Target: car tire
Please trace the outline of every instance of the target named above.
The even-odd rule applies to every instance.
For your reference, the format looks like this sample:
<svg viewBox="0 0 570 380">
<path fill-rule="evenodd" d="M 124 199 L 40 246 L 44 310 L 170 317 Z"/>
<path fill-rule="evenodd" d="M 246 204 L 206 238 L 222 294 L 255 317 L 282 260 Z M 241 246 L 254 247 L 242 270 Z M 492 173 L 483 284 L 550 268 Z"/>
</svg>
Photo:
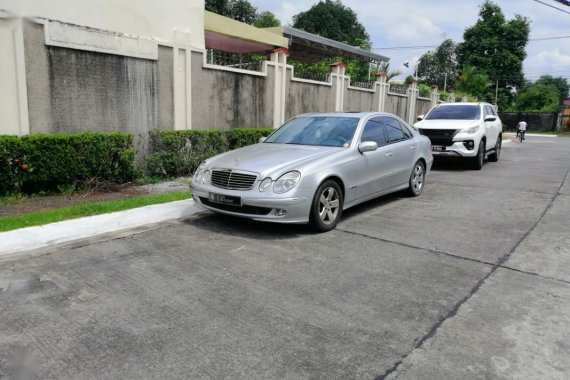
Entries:
<svg viewBox="0 0 570 380">
<path fill-rule="evenodd" d="M 414 166 L 409 180 L 408 194 L 414 197 L 419 196 L 422 192 L 424 187 L 426 175 L 425 170 L 425 166 L 422 161 L 417 161 Z"/>
<path fill-rule="evenodd" d="M 472 158 L 470 163 L 473 170 L 481 170 L 483 166 L 483 164 L 485 153 L 485 143 L 483 139 L 479 144 L 479 148 L 476 156 Z"/>
<path fill-rule="evenodd" d="M 497 162 L 499 159 L 501 151 L 502 145 L 502 136 L 497 137 L 497 141 L 494 149 L 495 149 L 493 153 L 488 155 L 488 160 L 491 162 Z"/>
<path fill-rule="evenodd" d="M 316 232 L 326 232 L 334 229 L 340 220 L 342 214 L 343 202 L 343 196 L 339 184 L 333 180 L 326 180 L 320 185 L 315 193 L 311 208 L 310 219 L 310 225 Z"/>
</svg>

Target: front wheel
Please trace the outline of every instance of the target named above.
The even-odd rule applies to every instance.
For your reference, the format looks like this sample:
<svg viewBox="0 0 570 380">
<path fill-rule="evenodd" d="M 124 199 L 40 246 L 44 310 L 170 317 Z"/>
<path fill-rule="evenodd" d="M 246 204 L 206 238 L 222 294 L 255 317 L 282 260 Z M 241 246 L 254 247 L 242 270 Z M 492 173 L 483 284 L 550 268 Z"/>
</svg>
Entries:
<svg viewBox="0 0 570 380">
<path fill-rule="evenodd" d="M 495 144 L 494 152 L 488 156 L 488 160 L 491 162 L 497 162 L 499 159 L 501 151 L 502 142 L 502 138 L 500 135 L 497 139 L 496 146 Z"/>
<path fill-rule="evenodd" d="M 334 229 L 338 223 L 342 215 L 343 199 L 342 192 L 337 182 L 332 180 L 327 180 L 320 185 L 316 192 L 311 206 L 310 223 L 311 227 L 317 231 L 324 232 Z"/>
<path fill-rule="evenodd" d="M 418 196 L 422 193 L 424 185 L 425 179 L 425 168 L 424 164 L 419 160 L 414 166 L 409 180 L 409 184 L 408 193 L 412 196 Z"/>
<path fill-rule="evenodd" d="M 479 148 L 476 156 L 471 159 L 471 168 L 475 170 L 481 170 L 483 166 L 484 159 L 485 153 L 485 141 L 481 140 L 479 144 Z"/>
</svg>

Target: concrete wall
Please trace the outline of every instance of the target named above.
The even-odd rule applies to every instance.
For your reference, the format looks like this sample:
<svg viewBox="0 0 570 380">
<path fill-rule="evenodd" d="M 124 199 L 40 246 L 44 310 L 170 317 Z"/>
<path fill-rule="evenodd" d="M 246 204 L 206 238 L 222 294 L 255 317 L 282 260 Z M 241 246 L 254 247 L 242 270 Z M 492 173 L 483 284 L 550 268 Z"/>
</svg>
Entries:
<svg viewBox="0 0 570 380">
<path fill-rule="evenodd" d="M 378 111 L 378 97 L 377 92 L 375 92 L 350 88 L 346 88 L 344 109 L 347 111 L 356 111 L 363 112 Z"/>
<path fill-rule="evenodd" d="M 430 110 L 432 106 L 431 99 L 427 99 L 419 98 L 417 100 L 416 107 L 416 111 L 417 115 L 424 115 Z"/>
<path fill-rule="evenodd" d="M 272 67 L 268 67 L 267 76 L 240 73 L 203 67 L 203 54 L 199 52 L 192 52 L 192 129 L 226 129 L 246 127 L 250 128 L 271 127 L 273 123 L 273 101 L 274 75 Z"/>
<path fill-rule="evenodd" d="M 299 81 L 291 80 L 291 70 L 288 70 L 288 78 L 286 92 L 287 96 L 285 110 L 285 119 L 288 120 L 297 115 L 310 112 L 330 112 L 334 111 L 335 92 L 332 85 L 328 84 L 317 84 Z"/>
<path fill-rule="evenodd" d="M 161 41 L 174 42 L 176 38 L 175 34 L 188 34 L 193 48 L 204 48 L 204 0 L 170 0 L 166 1 L 148 0 L 0 0 L 0 8 L 8 11 L 19 16 L 30 17 L 40 17 L 88 27 L 118 32 L 155 39 Z"/>
<path fill-rule="evenodd" d="M 388 93 L 386 101 L 386 109 L 385 107 L 386 112 L 394 114 L 398 116 L 404 120 L 406 120 L 407 103 L 408 99 L 405 95 L 399 95 Z"/>
</svg>

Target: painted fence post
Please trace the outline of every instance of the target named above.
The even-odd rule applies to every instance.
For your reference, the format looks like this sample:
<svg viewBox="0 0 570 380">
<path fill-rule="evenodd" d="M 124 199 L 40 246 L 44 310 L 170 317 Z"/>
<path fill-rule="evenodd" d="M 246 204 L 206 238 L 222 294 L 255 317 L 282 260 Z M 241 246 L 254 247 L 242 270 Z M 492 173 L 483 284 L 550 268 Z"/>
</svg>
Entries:
<svg viewBox="0 0 570 380">
<path fill-rule="evenodd" d="M 386 107 L 387 95 L 388 94 L 390 85 L 387 82 L 387 72 L 380 72 L 376 74 L 376 80 L 377 88 L 379 93 L 378 102 L 378 112 L 385 112 Z"/>
<path fill-rule="evenodd" d="M 455 94 L 453 89 L 448 89 L 448 91 L 447 102 L 452 103 L 456 102 L 455 101 Z"/>
<path fill-rule="evenodd" d="M 271 53 L 270 63 L 271 62 L 275 69 L 274 79 L 273 110 L 273 129 L 280 127 L 285 121 L 286 93 L 287 65 L 287 58 L 289 54 L 288 50 L 283 48 L 278 48 Z"/>
<path fill-rule="evenodd" d="M 337 62 L 330 65 L 331 69 L 332 83 L 336 87 L 334 111 L 338 112 L 342 112 L 344 107 L 344 91 L 346 75 L 346 64 L 342 62 Z"/>
<path fill-rule="evenodd" d="M 418 96 L 419 91 L 417 87 L 417 81 L 413 80 L 407 91 L 408 101 L 407 123 L 411 125 L 415 124 L 416 110 L 416 104 Z"/>
<path fill-rule="evenodd" d="M 436 106 L 439 102 L 439 96 L 438 87 L 437 85 L 433 85 L 432 87 L 431 98 L 431 105 L 432 107 Z"/>
</svg>

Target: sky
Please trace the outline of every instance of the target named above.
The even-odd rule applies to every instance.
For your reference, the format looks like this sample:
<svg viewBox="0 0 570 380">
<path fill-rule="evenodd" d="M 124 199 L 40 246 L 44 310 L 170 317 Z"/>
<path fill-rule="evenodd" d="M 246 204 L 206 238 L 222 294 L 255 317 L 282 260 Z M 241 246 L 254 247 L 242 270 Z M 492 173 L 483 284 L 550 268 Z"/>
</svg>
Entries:
<svg viewBox="0 0 570 380">
<path fill-rule="evenodd" d="M 464 29 L 477 22 L 479 7 L 484 0 L 342 0 L 343 4 L 353 9 L 369 34 L 374 48 L 385 48 L 429 45 L 439 45 L 446 37 L 458 42 L 462 41 Z M 566 77 L 570 79 L 570 14 L 559 11 L 533 0 L 494 0 L 502 9 L 507 19 L 512 19 L 516 13 L 531 19 L 531 39 L 565 36 L 569 38 L 538 41 L 530 41 L 527 47 L 527 57 L 524 63 L 524 71 L 527 79 L 534 80 L 544 74 Z M 281 20 L 283 25 L 289 25 L 293 15 L 308 9 L 319 0 L 249 0 L 260 11 L 270 10 Z M 390 68 L 402 71 L 403 75 L 397 78 L 401 80 L 409 74 L 413 74 L 413 69 L 404 67 L 402 62 L 414 62 L 430 48 L 398 50 L 379 49 L 374 51 L 390 58 Z M 570 8 L 553 0 L 541 0 L 541 1 L 570 13 Z"/>
</svg>

